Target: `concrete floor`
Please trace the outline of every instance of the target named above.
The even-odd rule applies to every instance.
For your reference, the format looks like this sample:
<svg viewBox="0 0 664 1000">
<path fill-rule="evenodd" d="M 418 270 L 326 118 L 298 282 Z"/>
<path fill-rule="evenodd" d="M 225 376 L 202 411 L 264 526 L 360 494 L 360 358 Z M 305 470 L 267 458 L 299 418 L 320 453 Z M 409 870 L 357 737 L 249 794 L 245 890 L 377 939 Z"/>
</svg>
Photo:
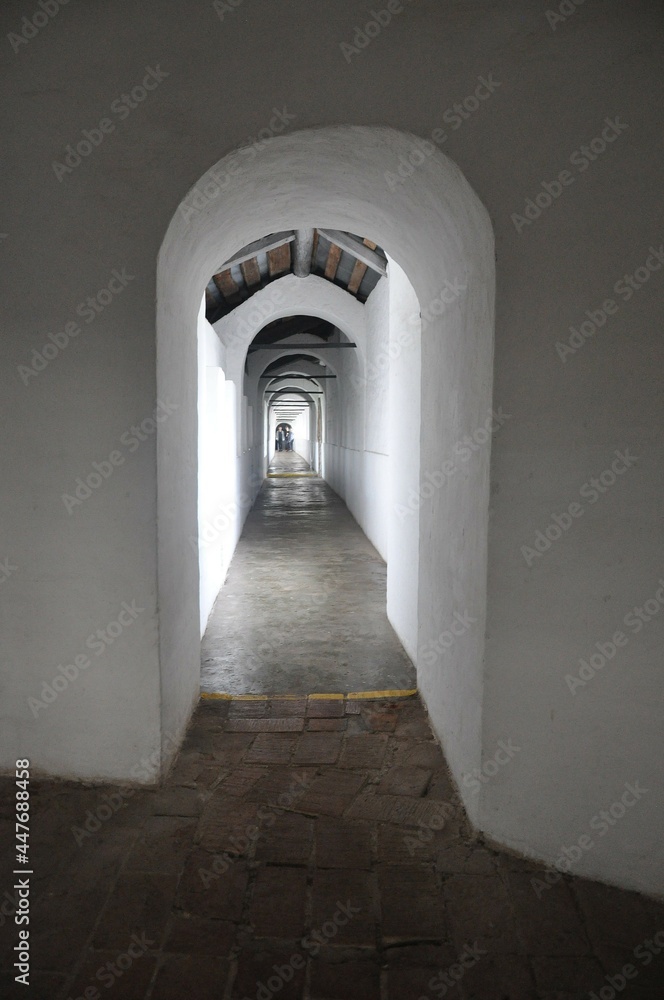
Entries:
<svg viewBox="0 0 664 1000">
<path fill-rule="evenodd" d="M 317 476 L 297 474 L 310 472 L 307 462 L 295 453 L 285 452 L 275 455 L 267 478 L 249 515 L 223 587 L 213 609 L 202 644 L 202 688 L 203 692 L 294 694 L 408 690 L 416 688 L 415 671 L 386 617 L 386 566 L 338 496 Z"/>
<path fill-rule="evenodd" d="M 664 980 L 664 904 L 581 879 L 562 876 L 498 850 L 473 835 L 421 703 L 416 697 L 394 701 L 321 700 L 300 698 L 201 702 L 173 770 L 160 789 L 95 786 L 56 782 L 31 782 L 31 986 L 14 984 L 15 911 L 13 853 L 0 856 L 0 997 L 33 1000 L 248 1000 L 540 1000 L 661 1000 Z M 0 779 L 0 822 L 4 845 L 12 843 L 15 788 L 11 779 Z M 623 989 L 613 990 L 628 963 L 636 972 Z"/>
</svg>

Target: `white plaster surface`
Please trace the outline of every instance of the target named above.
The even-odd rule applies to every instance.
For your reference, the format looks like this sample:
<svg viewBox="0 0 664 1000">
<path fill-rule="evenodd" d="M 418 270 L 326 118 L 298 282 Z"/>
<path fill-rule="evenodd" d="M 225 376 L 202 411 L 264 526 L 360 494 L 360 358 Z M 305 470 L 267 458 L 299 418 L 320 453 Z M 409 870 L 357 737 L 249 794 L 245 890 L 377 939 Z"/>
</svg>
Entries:
<svg viewBox="0 0 664 1000">
<path fill-rule="evenodd" d="M 393 191 L 382 182 L 386 170 L 412 151 L 414 138 L 389 129 L 335 129 L 300 133 L 270 141 L 252 168 L 229 181 L 228 190 L 193 218 L 175 215 L 160 254 L 158 341 L 185 343 L 179 332 L 187 323 L 188 304 L 211 270 L 240 247 L 268 232 L 313 225 L 361 232 L 384 248 L 409 277 L 421 304 L 435 300 L 444 281 L 461 276 L 468 287 L 463 298 L 430 325 L 430 364 L 422 363 L 421 408 L 428 415 L 440 405 L 441 387 L 447 405 L 454 398 L 454 412 L 436 424 L 436 433 L 421 432 L 422 465 L 433 469 L 451 448 L 458 433 L 471 431 L 490 405 L 493 316 L 493 242 L 487 215 L 456 167 L 437 153 L 424 162 L 410 184 Z M 488 484 L 488 452 L 486 448 L 448 496 L 444 516 L 438 513 L 435 499 L 419 513 L 427 544 L 420 543 L 417 589 L 419 631 L 437 635 L 456 598 L 484 618 Z M 451 652 L 444 694 L 439 674 L 417 662 L 421 689 L 456 776 L 480 762 L 480 719 L 483 634 L 481 629 Z M 359 344 L 357 350 L 339 351 L 336 361 L 338 408 L 327 413 L 326 478 L 342 495 L 360 523 L 372 524 L 361 512 L 366 392 L 344 398 L 353 373 L 362 377 L 368 354 L 364 330 L 346 329 L 343 321 L 338 325 Z M 162 675 L 170 678 L 162 687 L 165 720 L 181 714 L 190 692 L 168 667 L 173 647 L 162 628 Z M 160 539 L 161 607 L 181 606 L 168 568 L 176 546 L 178 561 L 184 557 L 175 533 Z M 236 337 L 226 330 L 228 374 L 231 378 L 255 332 L 247 322 Z M 170 464 L 160 467 L 160 492 L 169 512 L 187 485 Z M 189 450 L 183 422 L 176 427 L 165 425 L 159 446 L 175 455 Z M 183 355 L 174 371 L 172 364 L 159 366 L 160 390 L 165 392 L 175 377 L 178 387 L 188 364 Z M 468 524 L 472 539 L 462 552 L 450 552 L 450 541 L 461 535 Z M 292 306 L 275 304 L 269 318 L 294 312 Z M 431 526 L 446 520 L 461 531 L 442 533 Z M 249 377 L 257 379 L 263 368 L 251 357 Z M 342 197 L 336 188 L 339 170 L 347 180 Z M 448 715 L 462 723 L 449 730 L 443 724 Z M 287 339 L 296 348 L 304 334 Z M 178 639 L 184 642 L 185 622 L 181 621 Z M 241 323 L 241 306 L 235 319 L 221 323 Z M 214 169 L 217 174 L 227 168 L 223 162 Z"/>
<path fill-rule="evenodd" d="M 389 339 L 374 362 L 375 368 L 380 371 L 387 353 L 389 360 L 389 376 L 388 389 L 389 409 L 386 421 L 389 443 L 390 462 L 385 494 L 389 498 L 387 604 L 388 616 L 414 664 L 422 664 L 418 652 L 419 626 L 419 511 L 416 506 L 407 506 L 411 490 L 418 491 L 420 480 L 421 363 L 421 335 L 420 306 L 409 278 L 395 260 L 389 260 Z M 447 710 L 441 705 L 441 715 Z M 450 720 L 442 725 L 449 726 Z"/>
<path fill-rule="evenodd" d="M 198 532 L 189 539 L 191 547 L 198 545 L 200 586 L 200 632 L 202 636 L 216 597 L 223 583 L 236 545 L 255 493 L 250 483 L 240 480 L 236 443 L 238 434 L 237 386 L 225 378 L 226 350 L 213 328 L 207 321 L 202 307 L 198 323 L 199 367 L 198 412 Z"/>
<path fill-rule="evenodd" d="M 564 678 L 657 590 L 661 575 L 661 272 L 655 274 L 563 365 L 554 347 L 661 243 L 661 131 L 656 116 L 661 85 L 662 11 L 651 1 L 586 3 L 553 32 L 542 7 L 522 0 L 507 4 L 412 4 L 348 64 L 340 50 L 364 17 L 353 0 L 326 5 L 245 2 L 221 22 L 211 4 L 116 3 L 67 6 L 17 54 L 6 48 L 5 100 L 0 114 L 5 137 L 0 284 L 7 321 L 3 328 L 3 435 L 0 554 L 13 568 L 0 585 L 3 679 L 0 760 L 5 770 L 27 752 L 37 770 L 68 776 L 126 778 L 141 759 L 181 733 L 198 694 L 199 560 L 187 541 L 197 522 L 196 316 L 206 280 L 228 253 L 282 225 L 333 225 L 377 239 L 407 272 L 424 307 L 446 277 L 464 272 L 461 215 L 483 246 L 484 213 L 466 217 L 464 175 L 486 207 L 495 229 L 498 265 L 494 398 L 511 418 L 492 440 L 486 648 L 481 573 L 489 454 L 482 449 L 420 510 L 420 651 L 446 628 L 455 609 L 479 620 L 439 664 L 420 671 L 422 688 L 457 778 L 494 754 L 497 740 L 512 738 L 522 751 L 484 787 L 471 812 L 487 832 L 549 861 L 586 831 L 589 818 L 619 798 L 625 782 L 640 780 L 649 793 L 574 868 L 624 885 L 663 892 L 660 675 L 663 615 L 656 616 L 574 697 Z M 423 330 L 421 470 L 433 472 L 449 457 L 448 447 L 482 424 L 491 376 L 485 336 L 491 315 L 490 280 L 490 247 L 468 290 L 444 322 Z M 224 175 L 163 248 L 159 294 L 159 384 L 155 376 L 156 259 L 174 212 L 209 167 L 267 126 L 277 107 L 291 116 L 287 131 L 340 123 L 381 123 L 427 138 L 441 128 L 440 148 L 459 168 L 429 159 L 392 193 L 384 183 L 379 140 L 334 151 L 335 179 L 320 186 L 321 158 L 267 145 L 228 161 L 241 176 Z M 69 516 L 60 496 L 117 446 L 121 434 L 155 410 L 158 383 L 180 407 L 164 426 L 158 452 L 150 436 L 82 506 Z M 35 719 L 26 701 L 133 598 L 146 610 L 70 689 Z M 626 446 L 640 461 L 529 568 L 520 551 Z M 104 116 L 117 96 L 139 82 L 151 61 L 170 75 L 61 182 L 51 165 Z M 520 234 L 511 219 L 617 114 L 630 128 Z M 25 386 L 17 371 L 121 268 L 133 276 L 123 292 Z M 448 112 L 491 73 L 498 84 L 494 94 L 457 127 Z M 6 0 L 0 12 L 2 33 L 16 31 L 26 11 L 22 0 Z M 275 211 L 282 181 L 269 173 L 284 153 L 296 179 Z M 408 163 L 411 147 L 394 148 L 390 170 Z M 351 180 L 369 169 L 373 192 Z"/>
</svg>

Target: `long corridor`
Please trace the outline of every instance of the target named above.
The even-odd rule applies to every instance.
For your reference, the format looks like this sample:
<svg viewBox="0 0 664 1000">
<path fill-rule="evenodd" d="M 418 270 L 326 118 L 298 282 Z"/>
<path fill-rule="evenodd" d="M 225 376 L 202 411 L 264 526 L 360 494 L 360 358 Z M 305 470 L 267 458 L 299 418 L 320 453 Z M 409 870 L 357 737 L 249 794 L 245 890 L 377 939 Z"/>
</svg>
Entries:
<svg viewBox="0 0 664 1000">
<path fill-rule="evenodd" d="M 202 647 L 202 690 L 207 693 L 242 694 L 298 694 L 412 690 L 416 686 L 414 669 L 386 617 L 386 566 L 342 501 L 321 478 L 312 475 L 307 462 L 294 452 L 277 453 L 255 504 L 248 517 L 225 583 L 210 616 Z"/>
</svg>

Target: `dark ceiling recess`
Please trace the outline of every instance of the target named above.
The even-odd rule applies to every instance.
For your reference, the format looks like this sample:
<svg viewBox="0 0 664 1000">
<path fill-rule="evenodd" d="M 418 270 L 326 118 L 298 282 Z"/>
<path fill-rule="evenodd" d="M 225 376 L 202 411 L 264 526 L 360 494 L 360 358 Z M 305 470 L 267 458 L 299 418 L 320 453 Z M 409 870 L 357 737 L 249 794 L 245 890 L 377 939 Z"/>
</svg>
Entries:
<svg viewBox="0 0 664 1000">
<path fill-rule="evenodd" d="M 319 360 L 316 356 L 300 353 L 294 353 L 284 357 L 282 357 L 267 365 L 264 370 L 262 378 L 274 376 L 284 373 L 284 377 L 290 377 L 297 378 L 302 375 L 292 370 L 303 362 L 319 364 Z M 315 379 L 331 377 L 327 374 L 320 374 L 316 373 L 315 375 L 307 374 L 306 379 L 317 378 Z M 321 371 L 326 373 L 326 368 L 321 365 Z"/>
<path fill-rule="evenodd" d="M 275 344 L 295 334 L 305 334 L 321 338 L 326 341 L 330 339 L 335 329 L 333 324 L 315 317 L 295 315 L 287 317 L 274 321 L 261 329 L 253 339 L 249 349 L 256 350 L 261 346 Z"/>
<path fill-rule="evenodd" d="M 267 236 L 248 245 L 234 255 L 210 280 L 206 288 L 206 317 L 212 324 L 226 315 L 257 291 L 288 273 L 315 274 L 339 286 L 364 304 L 382 276 L 386 274 L 387 259 L 383 250 L 371 241 L 346 232 L 325 229 L 284 231 Z"/>
</svg>

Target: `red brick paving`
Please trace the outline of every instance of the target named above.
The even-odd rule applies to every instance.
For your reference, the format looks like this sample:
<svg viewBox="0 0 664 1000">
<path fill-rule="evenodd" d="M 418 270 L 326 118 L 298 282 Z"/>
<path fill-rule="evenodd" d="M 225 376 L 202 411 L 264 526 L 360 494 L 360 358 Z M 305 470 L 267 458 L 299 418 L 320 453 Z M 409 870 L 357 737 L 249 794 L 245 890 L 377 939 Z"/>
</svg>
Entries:
<svg viewBox="0 0 664 1000">
<path fill-rule="evenodd" d="M 226 723 L 226 732 L 298 732 L 304 730 L 304 720 L 294 717 L 284 718 L 249 718 L 229 719 Z"/>
<path fill-rule="evenodd" d="M 306 719 L 306 725 L 307 731 L 344 731 L 347 727 L 347 720 L 343 718 L 317 718 L 315 717 Z"/>
<path fill-rule="evenodd" d="M 327 701 L 323 699 L 309 699 L 306 712 L 307 717 L 332 718 L 341 717 L 345 714 L 344 703 L 344 699 L 334 699 Z"/>
<path fill-rule="evenodd" d="M 16 993 L 12 969 L 15 924 L 2 922 L 0 996 L 58 1000 L 82 996 L 103 966 L 126 952 L 133 934 L 146 934 L 150 945 L 112 984 L 111 1000 L 273 1000 L 510 1000 L 587 1000 L 592 993 L 608 996 L 610 979 L 631 962 L 639 976 L 615 994 L 621 1000 L 662 1000 L 664 977 L 664 903 L 565 875 L 550 886 L 540 865 L 493 849 L 472 832 L 418 698 L 374 703 L 274 698 L 242 702 L 202 701 L 170 776 L 159 790 L 133 790 L 118 810 L 90 833 L 85 820 L 119 790 L 56 782 L 33 783 L 34 871 L 31 923 L 33 987 Z M 662 945 L 647 964 L 635 957 L 634 949 L 655 937 Z M 12 804 L 13 784 L 1 781 L 4 815 Z M 2 884 L 12 885 L 9 869 Z"/>
</svg>

